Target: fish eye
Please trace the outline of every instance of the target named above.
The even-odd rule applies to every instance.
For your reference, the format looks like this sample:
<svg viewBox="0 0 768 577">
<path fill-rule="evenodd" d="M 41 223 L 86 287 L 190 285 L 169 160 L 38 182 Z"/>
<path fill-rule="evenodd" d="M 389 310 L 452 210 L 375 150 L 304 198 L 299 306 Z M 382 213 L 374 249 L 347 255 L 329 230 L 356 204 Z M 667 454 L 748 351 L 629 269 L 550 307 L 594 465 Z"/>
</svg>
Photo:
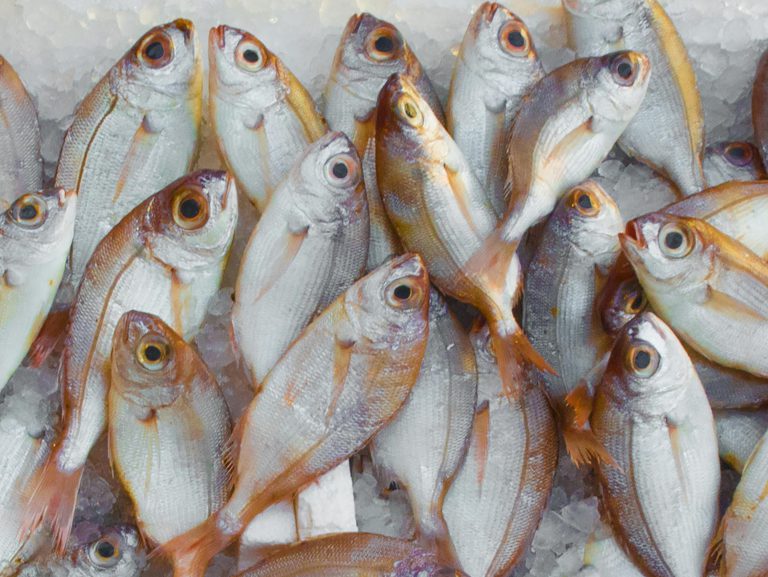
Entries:
<svg viewBox="0 0 768 577">
<path fill-rule="evenodd" d="M 151 68 L 160 68 L 168 64 L 171 60 L 173 56 L 173 45 L 169 36 L 162 31 L 158 31 L 150 35 L 140 44 L 138 52 L 141 62 Z"/>
<path fill-rule="evenodd" d="M 254 42 L 244 38 L 238 45 L 235 51 L 235 59 L 238 67 L 247 71 L 254 72 L 263 68 L 266 60 L 262 48 Z"/>
<path fill-rule="evenodd" d="M 630 348 L 627 354 L 626 361 L 627 368 L 636 375 L 642 378 L 648 378 L 655 374 L 659 366 L 659 355 L 657 350 L 653 347 L 647 344 L 638 344 Z"/>
<path fill-rule="evenodd" d="M 397 100 L 397 110 L 398 116 L 411 126 L 416 127 L 421 126 L 424 120 L 423 115 L 416 101 L 411 96 L 404 94 Z"/>
<path fill-rule="evenodd" d="M 384 61 L 392 59 L 399 53 L 402 43 L 398 32 L 390 27 L 380 27 L 371 32 L 367 40 L 366 47 L 366 52 L 373 60 L 380 61 Z"/>
<path fill-rule="evenodd" d="M 662 227 L 659 237 L 659 242 L 662 253 L 671 258 L 681 258 L 687 256 L 691 251 L 693 247 L 693 243 L 688 228 L 674 223 L 669 223 Z"/>
<path fill-rule="evenodd" d="M 571 206 L 577 209 L 578 212 L 585 216 L 596 216 L 600 210 L 600 203 L 591 191 L 584 189 L 575 189 L 571 198 Z"/>
<path fill-rule="evenodd" d="M 738 142 L 727 144 L 725 151 L 725 156 L 728 161 L 735 166 L 741 167 L 749 165 L 753 159 L 753 154 L 751 146 L 748 143 Z"/>
<path fill-rule="evenodd" d="M 625 86 L 629 86 L 633 85 L 636 76 L 637 68 L 636 64 L 630 56 L 626 54 L 619 54 L 611 61 L 611 72 L 614 79 L 618 84 Z"/>
<path fill-rule="evenodd" d="M 32 229 L 40 227 L 45 221 L 47 213 L 47 207 L 44 201 L 36 194 L 25 194 L 16 200 L 13 204 L 10 210 L 10 214 L 13 221 L 22 227 Z"/>
<path fill-rule="evenodd" d="M 119 545 L 113 539 L 105 537 L 92 544 L 88 552 L 88 556 L 91 562 L 97 566 L 107 568 L 115 566 L 119 561 L 121 557 L 121 553 Z"/>
<path fill-rule="evenodd" d="M 359 175 L 358 164 L 353 157 L 347 154 L 337 154 L 332 157 L 326 162 L 325 169 L 326 177 L 329 183 L 337 187 L 346 187 L 357 183 L 359 179 Z"/>
<path fill-rule="evenodd" d="M 529 51 L 530 45 L 528 33 L 525 27 L 519 22 L 512 21 L 505 25 L 499 32 L 499 40 L 501 45 L 504 50 L 515 55 L 524 54 Z"/>
<path fill-rule="evenodd" d="M 166 339 L 159 335 L 151 334 L 153 335 L 147 335 L 140 341 L 136 351 L 136 358 L 140 365 L 146 369 L 152 371 L 160 370 L 167 366 L 170 356 L 170 345 Z"/>
<path fill-rule="evenodd" d="M 172 212 L 174 220 L 178 226 L 186 230 L 195 230 L 204 226 L 208 219 L 208 203 L 206 197 L 196 190 L 183 190 L 174 196 L 172 206 Z"/>
<path fill-rule="evenodd" d="M 636 315 L 642 312 L 647 307 L 647 299 L 644 292 L 637 281 L 630 281 L 625 288 L 623 296 L 624 307 L 624 312 L 629 314 Z"/>
<path fill-rule="evenodd" d="M 421 295 L 421 289 L 415 278 L 403 278 L 392 282 L 385 290 L 386 298 L 387 302 L 395 308 L 414 308 L 420 305 L 422 300 Z"/>
</svg>

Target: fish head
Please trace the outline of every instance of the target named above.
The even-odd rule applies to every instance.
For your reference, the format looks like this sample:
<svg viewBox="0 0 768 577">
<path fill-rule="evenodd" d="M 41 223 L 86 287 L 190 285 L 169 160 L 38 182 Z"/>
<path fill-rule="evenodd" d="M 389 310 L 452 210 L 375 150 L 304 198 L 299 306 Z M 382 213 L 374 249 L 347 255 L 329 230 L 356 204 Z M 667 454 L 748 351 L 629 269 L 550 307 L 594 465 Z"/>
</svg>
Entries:
<svg viewBox="0 0 768 577">
<path fill-rule="evenodd" d="M 116 85 L 117 92 L 132 104 L 142 110 L 152 110 L 176 108 L 184 100 L 201 100 L 203 72 L 198 39 L 193 22 L 183 19 L 178 19 L 172 22 L 154 27 L 142 36 L 126 54 L 113 70 L 115 75 L 112 80 Z"/>
<path fill-rule="evenodd" d="M 553 215 L 555 226 L 562 227 L 572 245 L 582 252 L 596 258 L 597 262 L 601 263 L 600 257 L 605 255 L 605 264 L 613 261 L 620 248 L 618 238 L 623 229 L 623 221 L 617 205 L 598 183 L 592 181 L 587 181 L 573 189 L 560 201 L 560 205 Z"/>
<path fill-rule="evenodd" d="M 647 309 L 649 304 L 644 291 L 634 273 L 623 276 L 616 276 L 612 270 L 604 287 L 597 305 L 600 313 L 603 328 L 609 335 L 616 335 L 632 320 Z"/>
<path fill-rule="evenodd" d="M 725 163 L 737 168 L 743 168 L 754 164 L 759 154 L 755 146 L 747 142 L 721 142 L 708 146 L 705 152 L 706 157 L 714 157 Z"/>
<path fill-rule="evenodd" d="M 134 526 L 121 525 L 104 528 L 95 525 L 82 523 L 75 529 L 73 537 L 77 543 L 72 554 L 72 569 L 69 573 L 70 577 L 108 576 L 113 577 L 138 577 L 146 565 L 146 555 L 141 545 L 138 532 Z M 87 525 L 86 531 L 82 528 Z"/>
<path fill-rule="evenodd" d="M 212 170 L 201 170 L 180 178 L 152 197 L 146 215 L 146 242 L 152 248 L 153 256 L 177 270 L 188 270 L 205 269 L 216 263 L 223 264 L 230 247 L 238 217 L 237 192 L 234 178 L 224 171 Z"/>
<path fill-rule="evenodd" d="M 112 385 L 121 396 L 130 402 L 144 409 L 154 409 L 170 405 L 178 398 L 196 363 L 190 357 L 190 352 L 184 340 L 160 318 L 151 314 L 133 310 L 125 313 L 119 320 L 114 333 L 111 360 Z"/>
<path fill-rule="evenodd" d="M 591 127 L 593 131 L 616 133 L 618 137 L 640 108 L 645 97 L 651 75 L 651 64 L 649 58 L 643 53 L 631 51 L 621 51 L 591 59 L 592 66 L 586 67 L 587 77 L 582 79 L 586 87 L 585 96 L 592 111 Z"/>
</svg>

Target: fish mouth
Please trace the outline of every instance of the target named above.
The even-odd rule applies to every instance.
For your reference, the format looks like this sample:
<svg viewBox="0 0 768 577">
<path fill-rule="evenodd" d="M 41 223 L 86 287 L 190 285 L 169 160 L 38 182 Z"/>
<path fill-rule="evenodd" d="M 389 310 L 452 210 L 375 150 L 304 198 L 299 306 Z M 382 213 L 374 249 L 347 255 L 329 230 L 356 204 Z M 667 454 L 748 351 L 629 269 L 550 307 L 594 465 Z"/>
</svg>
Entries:
<svg viewBox="0 0 768 577">
<path fill-rule="evenodd" d="M 70 199 L 74 198 L 77 194 L 75 189 L 67 189 L 59 188 L 57 194 L 59 207 L 63 207 L 67 204 Z"/>
<path fill-rule="evenodd" d="M 345 38 L 357 33 L 363 20 L 365 13 L 358 13 L 351 16 L 346 26 L 345 32 L 343 33 L 342 37 Z"/>
<path fill-rule="evenodd" d="M 637 222 L 633 220 L 627 223 L 625 232 L 618 236 L 626 242 L 630 242 L 638 248 L 647 248 L 647 243 L 640 227 Z"/>
<path fill-rule="evenodd" d="M 184 36 L 185 42 L 190 42 L 194 35 L 195 29 L 193 22 L 187 19 L 180 18 L 173 21 L 173 25 L 176 29 L 180 31 Z"/>
<path fill-rule="evenodd" d="M 490 2 L 485 4 L 484 9 L 484 15 L 487 22 L 492 22 L 495 15 L 499 8 L 499 4 L 495 2 Z"/>
<path fill-rule="evenodd" d="M 232 198 L 236 198 L 237 192 L 237 187 L 235 177 L 229 173 L 226 173 L 226 179 L 225 188 L 224 192 L 222 196 L 221 203 L 222 210 L 226 210 L 228 205 Z"/>
</svg>

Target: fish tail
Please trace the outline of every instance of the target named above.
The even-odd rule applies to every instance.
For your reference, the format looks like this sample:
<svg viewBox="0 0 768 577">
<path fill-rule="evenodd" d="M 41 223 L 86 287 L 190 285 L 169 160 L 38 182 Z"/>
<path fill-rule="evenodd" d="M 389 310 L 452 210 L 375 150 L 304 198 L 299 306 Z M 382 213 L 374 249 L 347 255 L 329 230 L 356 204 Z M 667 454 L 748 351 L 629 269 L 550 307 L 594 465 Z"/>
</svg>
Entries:
<svg viewBox="0 0 768 577">
<path fill-rule="evenodd" d="M 503 390 L 509 398 L 520 398 L 523 386 L 528 381 L 528 371 L 533 368 L 556 375 L 554 370 L 544 358 L 535 349 L 517 323 L 490 323 L 490 329 L 493 349 L 501 377 Z"/>
<path fill-rule="evenodd" d="M 50 312 L 33 342 L 27 354 L 25 361 L 26 365 L 33 368 L 39 368 L 56 348 L 60 342 L 63 336 L 69 320 L 69 308 Z"/>
<path fill-rule="evenodd" d="M 567 395 L 563 403 L 555 407 L 566 450 L 573 463 L 578 467 L 590 463 L 602 462 L 614 466 L 619 466 L 597 439 L 590 426 L 589 419 L 592 411 L 593 395 L 587 383 L 583 381 L 576 388 Z"/>
<path fill-rule="evenodd" d="M 176 537 L 167 543 L 156 549 L 150 555 L 150 559 L 160 555 L 167 558 L 171 561 L 173 568 L 173 577 L 203 577 L 210 561 L 214 556 L 224 549 L 235 539 L 237 535 L 224 535 L 218 527 L 219 514 L 214 514 L 201 524 L 185 533 Z"/>
<path fill-rule="evenodd" d="M 712 574 L 723 576 L 727 575 L 726 566 L 723 558 L 724 552 L 724 537 L 726 517 L 720 523 L 716 532 L 707 550 L 706 556 L 707 568 L 708 574 Z"/>
<path fill-rule="evenodd" d="M 27 505 L 19 534 L 20 538 L 24 540 L 28 539 L 41 524 L 46 523 L 50 528 L 53 535 L 55 551 L 59 554 L 63 554 L 71 531 L 79 488 L 83 472 L 82 467 L 70 472 L 61 470 L 56 464 L 55 453 L 53 453 L 46 463 L 40 474 L 33 479 L 29 486 L 35 487 Z"/>
</svg>

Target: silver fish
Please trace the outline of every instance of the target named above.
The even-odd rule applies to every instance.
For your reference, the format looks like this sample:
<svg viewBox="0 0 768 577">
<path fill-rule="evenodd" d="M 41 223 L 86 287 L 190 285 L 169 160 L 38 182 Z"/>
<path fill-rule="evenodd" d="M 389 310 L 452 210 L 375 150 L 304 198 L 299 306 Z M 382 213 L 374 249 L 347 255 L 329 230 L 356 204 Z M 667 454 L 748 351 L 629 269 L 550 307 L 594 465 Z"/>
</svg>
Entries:
<svg viewBox="0 0 768 577">
<path fill-rule="evenodd" d="M 713 187 L 731 181 L 744 181 L 763 180 L 767 177 L 758 149 L 749 142 L 720 142 L 706 147 L 703 162 L 705 178 L 709 187 Z"/>
<path fill-rule="evenodd" d="M 768 166 L 768 50 L 766 50 L 758 63 L 752 94 L 752 115 L 755 138 L 762 157 L 763 166 Z"/>
<path fill-rule="evenodd" d="M 760 440 L 768 429 L 768 412 L 764 410 L 747 411 L 743 410 L 716 410 L 714 413 L 716 424 L 720 455 L 721 459 L 737 472 L 742 473 L 747 461 Z"/>
</svg>

